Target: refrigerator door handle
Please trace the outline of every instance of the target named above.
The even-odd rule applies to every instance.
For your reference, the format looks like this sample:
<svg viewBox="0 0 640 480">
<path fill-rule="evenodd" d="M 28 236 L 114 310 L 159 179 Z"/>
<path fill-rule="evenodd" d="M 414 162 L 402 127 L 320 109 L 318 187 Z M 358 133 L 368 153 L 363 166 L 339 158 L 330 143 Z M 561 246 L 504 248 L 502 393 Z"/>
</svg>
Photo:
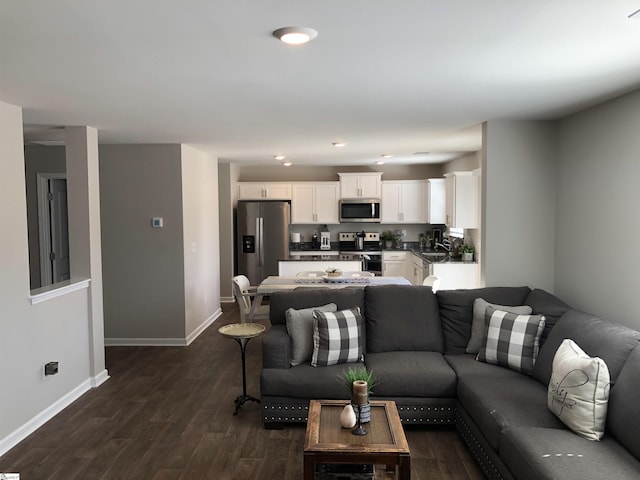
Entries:
<svg viewBox="0 0 640 480">
<path fill-rule="evenodd" d="M 264 229 L 263 217 L 259 217 L 257 220 L 258 226 L 257 230 L 258 234 L 258 243 L 259 247 L 258 258 L 260 267 L 264 267 L 264 232 L 263 227 Z"/>
</svg>

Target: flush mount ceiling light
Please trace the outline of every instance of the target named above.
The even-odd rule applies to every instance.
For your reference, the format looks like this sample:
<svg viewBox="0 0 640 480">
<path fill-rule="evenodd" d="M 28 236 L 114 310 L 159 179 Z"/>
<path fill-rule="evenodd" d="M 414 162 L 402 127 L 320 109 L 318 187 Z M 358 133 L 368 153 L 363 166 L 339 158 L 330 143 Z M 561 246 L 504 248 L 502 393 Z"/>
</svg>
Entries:
<svg viewBox="0 0 640 480">
<path fill-rule="evenodd" d="M 292 162 L 283 162 L 282 165 L 286 167 L 288 167 L 292 165 Z"/>
<path fill-rule="evenodd" d="M 344 142 L 332 142 L 332 145 L 337 148 L 341 148 L 346 146 L 346 143 Z"/>
<path fill-rule="evenodd" d="M 278 155 L 274 155 L 273 159 L 280 161 L 285 159 L 286 158 L 285 155 L 281 155 L 282 154 Z"/>
<path fill-rule="evenodd" d="M 392 155 L 390 154 L 382 154 L 381 157 L 384 158 L 392 158 Z"/>
<path fill-rule="evenodd" d="M 384 165 L 385 163 L 384 161 L 380 160 L 375 162 L 377 163 L 375 164 L 380 165 Z"/>
<path fill-rule="evenodd" d="M 294 45 L 304 44 L 314 39 L 319 34 L 316 30 L 306 27 L 284 27 L 273 31 L 273 36 L 277 38 L 284 43 Z"/>
</svg>

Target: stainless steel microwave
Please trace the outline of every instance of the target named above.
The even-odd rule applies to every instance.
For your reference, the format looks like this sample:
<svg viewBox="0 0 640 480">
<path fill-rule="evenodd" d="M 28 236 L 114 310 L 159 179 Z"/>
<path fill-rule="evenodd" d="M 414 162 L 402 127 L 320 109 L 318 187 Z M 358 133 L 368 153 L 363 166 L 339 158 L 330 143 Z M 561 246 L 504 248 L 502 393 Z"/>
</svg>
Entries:
<svg viewBox="0 0 640 480">
<path fill-rule="evenodd" d="M 354 199 L 343 199 L 339 201 L 339 220 L 343 223 L 359 222 L 380 223 L 380 199 L 374 198 L 356 198 Z"/>
</svg>

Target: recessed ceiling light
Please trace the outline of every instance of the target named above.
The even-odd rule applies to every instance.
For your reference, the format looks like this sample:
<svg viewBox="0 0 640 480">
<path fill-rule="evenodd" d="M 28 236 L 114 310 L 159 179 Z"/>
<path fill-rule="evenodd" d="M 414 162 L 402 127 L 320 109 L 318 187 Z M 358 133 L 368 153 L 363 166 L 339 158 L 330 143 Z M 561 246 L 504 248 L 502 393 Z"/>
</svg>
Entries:
<svg viewBox="0 0 640 480">
<path fill-rule="evenodd" d="M 284 43 L 294 45 L 304 44 L 314 39 L 319 34 L 316 30 L 306 27 L 284 27 L 273 31 L 273 35 Z"/>
<path fill-rule="evenodd" d="M 344 142 L 333 142 L 332 145 L 337 148 L 341 148 L 346 146 L 346 143 Z"/>
<path fill-rule="evenodd" d="M 280 161 L 285 159 L 287 157 L 284 155 L 275 155 L 273 158 L 276 160 Z"/>
<path fill-rule="evenodd" d="M 384 165 L 385 163 L 385 162 L 380 160 L 375 162 L 377 163 L 375 164 L 380 165 Z"/>
<path fill-rule="evenodd" d="M 382 154 L 381 157 L 386 158 L 392 158 L 392 155 L 390 154 Z"/>
<path fill-rule="evenodd" d="M 430 154 L 430 152 L 416 152 L 412 155 L 421 156 L 426 156 Z"/>
<path fill-rule="evenodd" d="M 288 167 L 292 165 L 292 162 L 283 162 L 283 164 L 282 165 L 286 167 Z"/>
</svg>

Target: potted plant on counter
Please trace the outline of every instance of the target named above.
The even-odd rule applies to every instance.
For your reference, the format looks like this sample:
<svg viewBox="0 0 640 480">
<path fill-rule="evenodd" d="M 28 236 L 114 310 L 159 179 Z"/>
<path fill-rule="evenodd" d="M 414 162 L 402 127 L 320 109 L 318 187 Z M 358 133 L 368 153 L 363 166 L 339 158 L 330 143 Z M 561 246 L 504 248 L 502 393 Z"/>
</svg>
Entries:
<svg viewBox="0 0 640 480">
<path fill-rule="evenodd" d="M 465 245 L 462 245 L 460 250 L 462 254 L 462 260 L 466 262 L 472 262 L 473 260 L 475 250 L 473 245 L 467 244 L 463 244 Z"/>
<path fill-rule="evenodd" d="M 388 249 L 392 248 L 394 243 L 397 239 L 396 235 L 393 231 L 389 230 L 384 230 L 380 235 L 380 240 L 384 242 L 384 246 Z"/>
</svg>

